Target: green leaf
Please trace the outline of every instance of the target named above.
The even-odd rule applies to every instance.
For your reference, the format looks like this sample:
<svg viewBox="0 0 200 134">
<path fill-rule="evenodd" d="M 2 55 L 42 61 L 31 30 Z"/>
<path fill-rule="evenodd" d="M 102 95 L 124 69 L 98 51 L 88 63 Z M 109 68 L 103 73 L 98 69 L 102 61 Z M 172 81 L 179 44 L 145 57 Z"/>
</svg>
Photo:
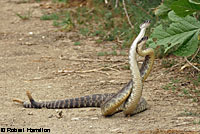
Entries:
<svg viewBox="0 0 200 134">
<path fill-rule="evenodd" d="M 165 49 L 165 53 L 173 52 L 175 55 L 182 56 L 189 56 L 191 55 L 197 50 L 198 46 L 198 35 L 200 31 L 200 22 L 195 19 L 194 17 L 188 16 L 182 18 L 178 16 L 172 11 L 168 14 L 170 20 L 172 20 L 172 24 L 170 24 L 169 28 L 165 29 L 163 29 L 162 25 L 160 25 L 154 29 L 154 31 L 151 36 L 148 42 L 150 47 L 156 48 L 158 46 L 163 45 Z"/>
<path fill-rule="evenodd" d="M 171 7 L 172 11 L 173 9 L 175 13 L 179 16 L 184 17 L 193 13 L 197 11 L 200 11 L 200 6 L 196 4 L 192 3 L 191 3 L 187 0 L 179 0 L 174 2 L 173 2 L 170 7 Z"/>
<path fill-rule="evenodd" d="M 175 55 L 180 56 L 190 56 L 191 55 L 197 50 L 198 46 L 198 42 L 197 37 L 198 39 L 198 33 L 196 33 L 191 37 L 193 38 L 191 38 L 180 46 L 181 47 L 177 49 L 174 53 Z"/>
<path fill-rule="evenodd" d="M 199 27 L 199 22 L 200 24 L 199 20 L 198 22 L 196 18 L 189 16 L 183 17 L 185 18 L 177 16 L 172 10 L 171 12 L 169 12 L 168 16 L 170 20 L 174 22 L 178 22 L 181 23 L 182 21 L 187 22 L 188 22 L 188 25 L 193 25 L 195 27 Z"/>
</svg>

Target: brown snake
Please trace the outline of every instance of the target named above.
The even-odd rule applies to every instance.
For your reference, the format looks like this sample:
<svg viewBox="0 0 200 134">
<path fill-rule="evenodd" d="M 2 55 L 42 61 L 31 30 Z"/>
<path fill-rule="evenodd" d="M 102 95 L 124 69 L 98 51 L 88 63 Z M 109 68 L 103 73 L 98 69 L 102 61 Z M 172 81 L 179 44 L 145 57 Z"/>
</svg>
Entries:
<svg viewBox="0 0 200 134">
<path fill-rule="evenodd" d="M 114 113 L 122 110 L 126 110 L 125 106 L 127 102 L 132 96 L 130 96 L 131 92 L 133 95 L 132 91 L 133 85 L 134 84 L 133 80 L 134 79 L 130 80 L 128 84 L 117 93 L 105 94 L 96 94 L 84 96 L 82 97 L 69 99 L 52 101 L 37 102 L 32 98 L 31 94 L 27 90 L 27 95 L 31 103 L 29 103 L 16 99 L 12 100 L 14 101 L 22 104 L 26 108 L 40 108 L 44 107 L 53 109 L 56 108 L 70 108 L 91 107 L 101 107 L 101 108 L 111 100 L 114 98 L 118 98 L 117 99 L 121 101 L 120 104 L 117 104 L 113 103 L 114 106 L 110 108 L 111 107 L 107 108 L 108 112 L 107 113 L 103 112 L 101 113 L 105 116 L 114 114 Z M 141 56 L 145 56 L 145 59 L 140 70 L 141 81 L 145 81 L 145 80 L 148 76 L 151 70 L 153 64 L 154 58 L 154 51 L 150 48 L 143 50 L 142 49 L 143 44 L 145 44 L 147 38 L 143 38 L 141 42 L 138 41 L 144 36 L 144 30 L 142 34 L 141 34 L 139 39 L 135 38 L 137 39 L 136 46 L 138 43 L 138 47 L 136 47 L 134 49 L 138 48 L 137 49 L 137 53 Z M 144 98 L 140 98 L 142 96 L 140 95 L 135 103 L 136 107 L 130 110 L 129 110 L 128 114 L 126 112 L 125 115 L 129 115 L 130 115 L 138 113 L 143 111 L 147 109 L 147 104 Z M 121 99 L 118 95 L 120 94 L 126 94 L 125 97 L 121 97 Z M 145 24 L 149 25 L 149 21 L 148 21 L 143 24 L 144 25 Z M 140 87 L 140 91 L 141 89 L 143 87 Z M 138 100 L 139 97 L 139 101 Z"/>
</svg>

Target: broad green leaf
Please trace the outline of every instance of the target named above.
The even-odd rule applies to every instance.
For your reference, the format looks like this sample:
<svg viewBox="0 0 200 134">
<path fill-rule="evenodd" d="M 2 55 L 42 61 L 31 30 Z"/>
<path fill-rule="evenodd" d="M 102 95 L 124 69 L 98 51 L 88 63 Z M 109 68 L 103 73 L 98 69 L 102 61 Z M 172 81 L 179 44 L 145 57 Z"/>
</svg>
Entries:
<svg viewBox="0 0 200 134">
<path fill-rule="evenodd" d="M 174 12 L 178 15 L 182 17 L 184 17 L 193 13 L 197 11 L 200 11 L 200 6 L 196 4 L 192 3 L 191 3 L 187 0 L 180 0 L 173 2 L 170 7 L 171 7 L 172 10 L 174 10 Z"/>
<path fill-rule="evenodd" d="M 198 38 L 197 40 L 198 36 L 198 33 L 196 33 L 192 36 L 193 37 L 189 39 L 191 40 L 186 41 L 186 44 L 182 44 L 182 46 L 175 51 L 174 54 L 180 56 L 187 56 L 191 55 L 197 50 L 198 46 Z"/>
<path fill-rule="evenodd" d="M 166 30 L 160 25 L 154 29 L 154 31 L 150 37 L 149 46 L 155 48 L 160 45 L 163 45 L 165 49 L 165 53 L 168 53 L 172 51 L 175 55 L 182 56 L 189 56 L 193 54 L 196 50 L 198 47 L 198 35 L 200 31 L 200 22 L 197 21 L 194 17 L 188 16 L 182 18 L 176 15 L 175 14 L 172 10 L 168 15 L 170 20 L 172 20 L 172 24 Z M 152 41 L 153 39 L 154 41 L 154 42 Z"/>
<path fill-rule="evenodd" d="M 178 22 L 181 23 L 182 21 L 187 22 L 188 22 L 188 25 L 194 25 L 195 27 L 199 27 L 199 22 L 200 24 L 199 20 L 198 22 L 196 18 L 189 16 L 184 17 L 180 17 L 175 14 L 176 13 L 172 11 L 168 13 L 168 16 L 170 20 L 174 22 Z"/>
</svg>

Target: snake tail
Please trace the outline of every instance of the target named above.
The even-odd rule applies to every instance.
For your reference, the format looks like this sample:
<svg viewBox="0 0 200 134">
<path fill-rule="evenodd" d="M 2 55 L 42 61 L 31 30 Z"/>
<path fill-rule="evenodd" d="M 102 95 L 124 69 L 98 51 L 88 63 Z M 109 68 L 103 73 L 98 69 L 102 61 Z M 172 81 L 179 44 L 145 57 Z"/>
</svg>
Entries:
<svg viewBox="0 0 200 134">
<path fill-rule="evenodd" d="M 38 102 L 34 100 L 30 92 L 28 90 L 26 93 L 31 103 L 26 102 L 16 99 L 12 100 L 15 102 L 19 103 L 23 105 L 23 107 L 28 108 L 36 108 L 41 109 L 39 108 L 56 109 L 73 108 L 90 107 L 100 107 L 103 102 L 107 99 L 116 94 L 112 93 L 114 94 L 96 94 L 84 96 L 76 98 L 66 99 L 62 100 L 48 101 Z"/>
</svg>

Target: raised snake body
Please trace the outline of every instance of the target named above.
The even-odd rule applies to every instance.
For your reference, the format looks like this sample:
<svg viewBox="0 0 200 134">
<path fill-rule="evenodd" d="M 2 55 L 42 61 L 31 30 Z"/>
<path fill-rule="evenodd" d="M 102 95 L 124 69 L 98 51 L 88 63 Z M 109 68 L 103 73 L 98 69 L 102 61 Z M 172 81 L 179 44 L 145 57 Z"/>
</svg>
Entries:
<svg viewBox="0 0 200 134">
<path fill-rule="evenodd" d="M 128 87 L 121 90 L 112 97 L 102 104 L 101 109 L 102 113 L 104 116 L 108 115 L 112 115 L 116 111 L 119 106 L 123 103 L 123 109 L 125 115 L 131 115 L 132 113 L 136 108 L 141 97 L 142 93 L 142 81 L 138 67 L 136 59 L 136 50 L 138 42 L 143 38 L 147 27 L 149 26 L 150 22 L 148 21 L 144 22 L 146 23 L 141 24 L 140 28 L 141 30 L 139 34 L 134 41 L 131 46 L 129 53 L 129 60 L 130 68 L 132 76 L 132 82 L 133 80 L 131 89 L 129 85 L 128 86 Z M 142 39 L 141 44 L 145 42 L 147 41 L 143 40 Z M 123 102 L 125 102 L 124 104 Z"/>
<path fill-rule="evenodd" d="M 12 100 L 14 101 L 22 104 L 26 108 L 43 108 L 43 107 L 51 109 L 68 108 L 92 107 L 101 107 L 102 113 L 105 116 L 114 114 L 116 112 L 120 111 L 124 111 L 125 116 L 126 115 L 130 115 L 138 113 L 143 111 L 147 109 L 147 103 L 145 99 L 141 98 L 142 88 L 142 81 L 144 81 L 148 76 L 151 70 L 153 64 L 154 58 L 154 52 L 153 50 L 149 48 L 145 50 L 142 50 L 142 45 L 146 42 L 146 38 L 141 39 L 144 35 L 145 31 L 149 24 L 149 20 L 142 25 L 140 26 L 144 26 L 146 27 L 141 27 L 141 31 L 137 38 L 135 40 L 133 44 L 135 45 L 133 49 L 133 51 L 134 55 L 129 56 L 129 59 L 133 58 L 133 56 L 136 60 L 135 55 L 137 47 L 137 53 L 141 56 L 145 56 L 145 59 L 141 67 L 140 71 L 140 73 L 138 68 L 138 73 L 136 70 L 136 75 L 135 75 L 133 70 L 132 70 L 137 63 L 135 60 L 134 64 L 133 65 L 131 60 L 130 60 L 132 75 L 134 75 L 133 79 L 129 81 L 129 83 L 117 93 L 99 94 L 88 95 L 86 96 L 76 98 L 61 100 L 51 101 L 37 102 L 32 98 L 31 94 L 27 90 L 27 95 L 31 103 L 26 102 L 16 99 Z M 135 92 L 136 89 L 140 90 L 137 95 Z M 141 43 L 138 41 L 142 39 Z M 130 49 L 130 55 L 132 51 Z M 133 82 L 133 81 L 137 81 L 138 82 Z M 138 43 L 138 48 L 137 46 Z M 139 71 L 139 76 L 138 74 Z M 134 87 L 139 87 L 137 88 Z"/>
</svg>

